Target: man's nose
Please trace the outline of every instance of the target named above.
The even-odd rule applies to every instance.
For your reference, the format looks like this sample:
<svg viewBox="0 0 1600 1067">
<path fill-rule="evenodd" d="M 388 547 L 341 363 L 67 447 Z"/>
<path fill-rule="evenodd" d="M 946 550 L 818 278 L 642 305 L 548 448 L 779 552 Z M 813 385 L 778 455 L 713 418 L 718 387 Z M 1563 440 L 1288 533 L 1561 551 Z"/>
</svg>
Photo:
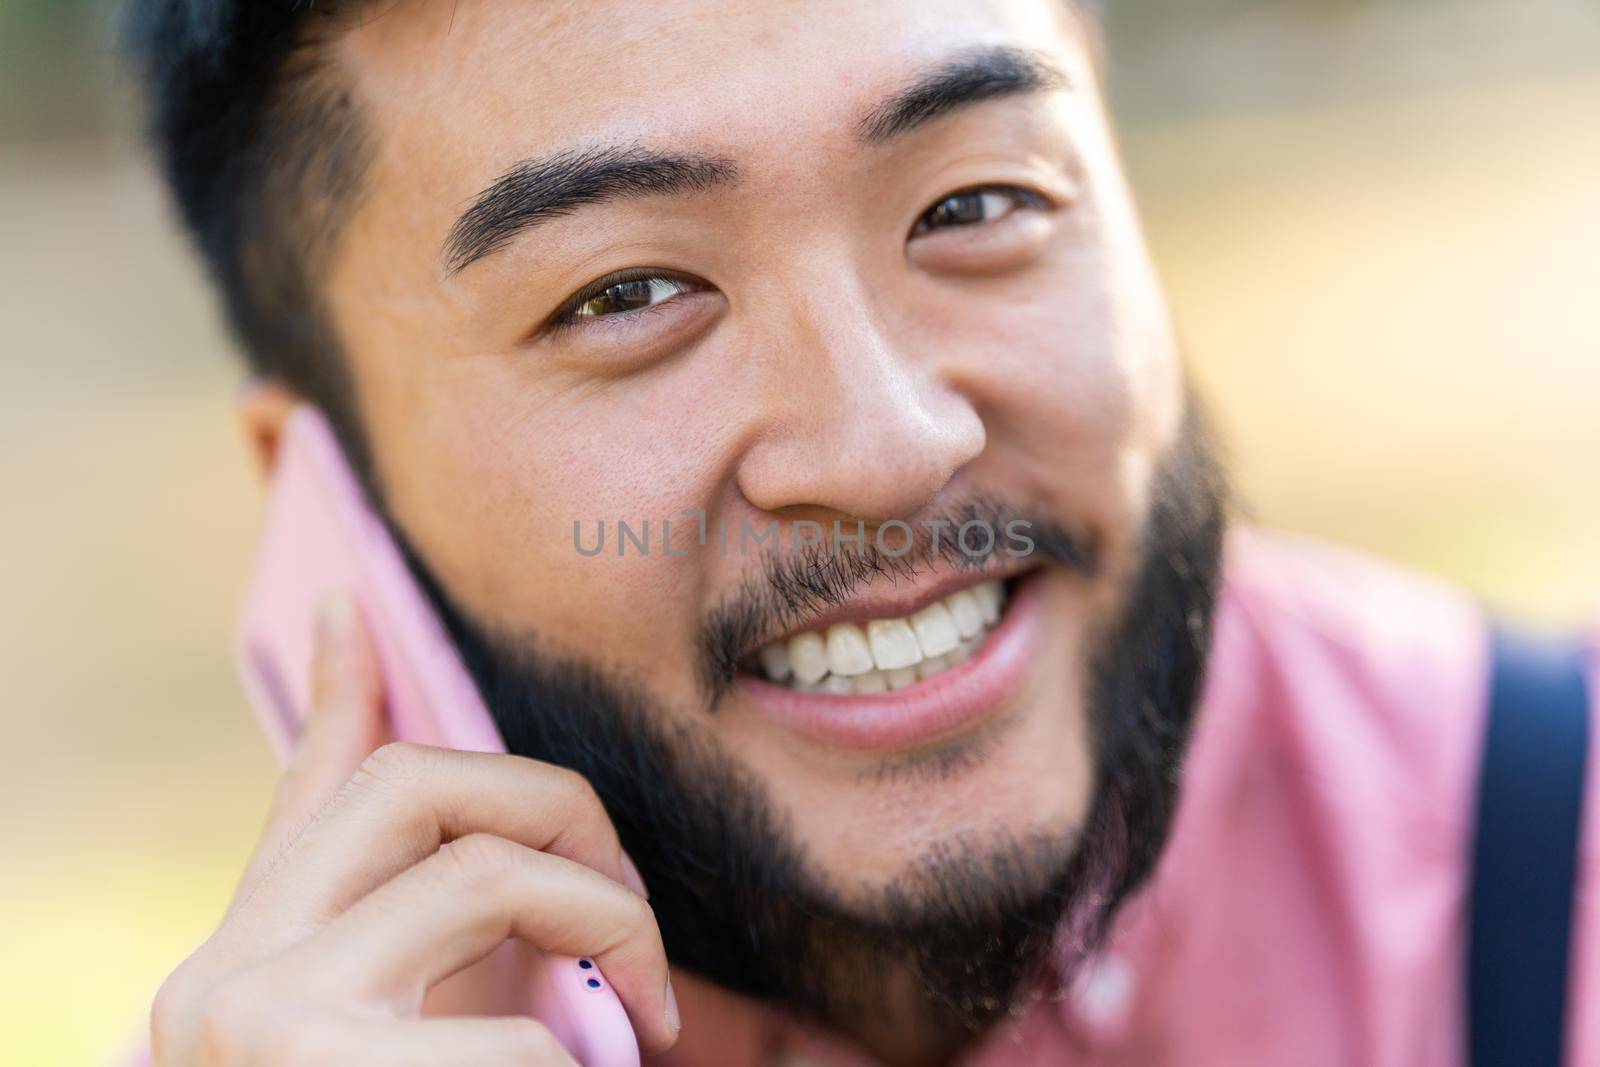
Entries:
<svg viewBox="0 0 1600 1067">
<path fill-rule="evenodd" d="M 896 518 L 909 521 L 938 494 L 956 473 L 984 450 L 985 426 L 970 401 L 939 376 L 939 361 L 903 349 L 864 293 L 835 276 L 830 286 L 809 288 L 814 295 L 785 309 L 787 321 L 767 336 L 761 403 L 765 413 L 738 468 L 738 485 L 747 502 L 768 513 L 790 509 L 823 510 L 874 524 Z"/>
</svg>

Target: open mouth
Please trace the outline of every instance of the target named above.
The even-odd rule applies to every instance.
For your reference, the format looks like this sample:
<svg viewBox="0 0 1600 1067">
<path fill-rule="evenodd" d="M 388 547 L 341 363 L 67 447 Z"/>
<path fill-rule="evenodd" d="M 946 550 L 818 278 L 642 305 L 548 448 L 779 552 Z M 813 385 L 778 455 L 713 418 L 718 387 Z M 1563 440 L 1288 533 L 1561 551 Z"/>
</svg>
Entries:
<svg viewBox="0 0 1600 1067">
<path fill-rule="evenodd" d="M 1009 593 L 1004 582 L 992 579 L 947 595 L 909 615 L 840 622 L 796 634 L 764 646 L 746 663 L 746 671 L 795 691 L 839 694 L 877 694 L 899 690 L 933 677 L 973 657 L 1004 614 Z"/>
<path fill-rule="evenodd" d="M 991 578 L 913 605 L 905 614 L 875 613 L 875 617 L 832 620 L 765 645 L 746 659 L 737 684 L 752 706 L 795 733 L 828 746 L 878 750 L 911 748 L 950 737 L 994 716 L 1018 694 L 1036 656 L 1042 624 L 1046 569 L 1035 569 L 1007 580 Z"/>
</svg>

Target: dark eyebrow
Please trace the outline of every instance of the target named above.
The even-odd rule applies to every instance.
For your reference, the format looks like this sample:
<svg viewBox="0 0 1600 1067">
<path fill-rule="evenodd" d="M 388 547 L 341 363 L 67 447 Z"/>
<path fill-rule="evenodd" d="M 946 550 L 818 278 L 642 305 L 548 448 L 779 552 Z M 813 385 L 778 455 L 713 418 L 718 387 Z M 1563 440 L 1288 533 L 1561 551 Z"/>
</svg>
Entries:
<svg viewBox="0 0 1600 1067">
<path fill-rule="evenodd" d="M 675 194 L 737 181 L 738 169 L 732 161 L 718 156 L 667 154 L 634 145 L 574 149 L 520 162 L 492 182 L 454 224 L 442 248 L 446 274 L 452 274 L 497 251 L 526 229 L 580 207 L 623 198 Z M 1017 47 L 999 46 L 969 50 L 942 62 L 871 111 L 860 122 L 857 135 L 870 145 L 887 141 L 951 111 L 996 97 L 1053 90 L 1071 84 L 1063 72 L 1042 55 Z"/>
<path fill-rule="evenodd" d="M 673 194 L 736 181 L 738 168 L 728 159 L 711 156 L 665 154 L 636 146 L 610 146 L 566 151 L 517 163 L 488 186 L 453 226 L 443 248 L 446 274 L 451 274 L 500 249 L 522 231 L 578 207 L 622 198 Z"/>
<path fill-rule="evenodd" d="M 1008 45 L 972 49 L 940 64 L 867 114 L 859 124 L 858 135 L 865 143 L 878 144 L 898 136 L 951 111 L 996 97 L 1054 90 L 1070 86 L 1070 81 L 1062 70 L 1040 54 Z"/>
</svg>

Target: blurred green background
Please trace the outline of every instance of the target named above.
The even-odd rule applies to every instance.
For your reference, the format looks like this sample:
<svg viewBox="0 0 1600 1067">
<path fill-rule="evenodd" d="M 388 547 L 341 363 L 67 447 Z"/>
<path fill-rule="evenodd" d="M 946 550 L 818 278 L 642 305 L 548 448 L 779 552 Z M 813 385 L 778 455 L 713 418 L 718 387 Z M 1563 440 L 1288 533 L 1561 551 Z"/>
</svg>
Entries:
<svg viewBox="0 0 1600 1067">
<path fill-rule="evenodd" d="M 1263 520 L 1368 548 L 1455 579 L 1509 610 L 1550 621 L 1600 618 L 1600 11 L 1590 0 L 1111 1 L 1108 16 L 1115 104 L 1132 173 L 1201 385 L 1218 413 L 1250 511 Z M 227 644 L 259 509 L 257 486 L 229 418 L 239 368 L 136 144 L 132 87 L 114 65 L 111 8 L 84 0 L 0 0 L 0 501 L 0 585 L 7 606 L 0 614 L 0 801 L 13 839 L 0 870 L 0 1061 L 44 1067 L 101 1063 L 140 1028 L 149 996 L 164 974 L 213 928 L 262 815 L 274 772 L 234 683 Z"/>
</svg>

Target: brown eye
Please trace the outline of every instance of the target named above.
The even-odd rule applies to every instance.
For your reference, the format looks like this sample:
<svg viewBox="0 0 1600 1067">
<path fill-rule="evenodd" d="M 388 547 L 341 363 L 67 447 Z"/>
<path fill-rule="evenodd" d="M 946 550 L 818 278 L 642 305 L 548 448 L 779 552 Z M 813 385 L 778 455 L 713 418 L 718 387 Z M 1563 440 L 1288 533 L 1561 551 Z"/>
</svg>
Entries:
<svg viewBox="0 0 1600 1067">
<path fill-rule="evenodd" d="M 567 316 L 571 319 L 594 319 L 641 310 L 688 290 L 688 286 L 672 279 L 661 277 L 631 279 L 615 282 L 583 298 L 573 305 Z"/>
<path fill-rule="evenodd" d="M 913 229 L 912 236 L 918 236 L 935 230 L 977 225 L 997 221 L 1022 207 L 1039 206 L 1043 199 L 1022 189 L 1011 187 L 991 188 L 965 190 L 951 194 L 932 206 L 920 216 Z"/>
</svg>

